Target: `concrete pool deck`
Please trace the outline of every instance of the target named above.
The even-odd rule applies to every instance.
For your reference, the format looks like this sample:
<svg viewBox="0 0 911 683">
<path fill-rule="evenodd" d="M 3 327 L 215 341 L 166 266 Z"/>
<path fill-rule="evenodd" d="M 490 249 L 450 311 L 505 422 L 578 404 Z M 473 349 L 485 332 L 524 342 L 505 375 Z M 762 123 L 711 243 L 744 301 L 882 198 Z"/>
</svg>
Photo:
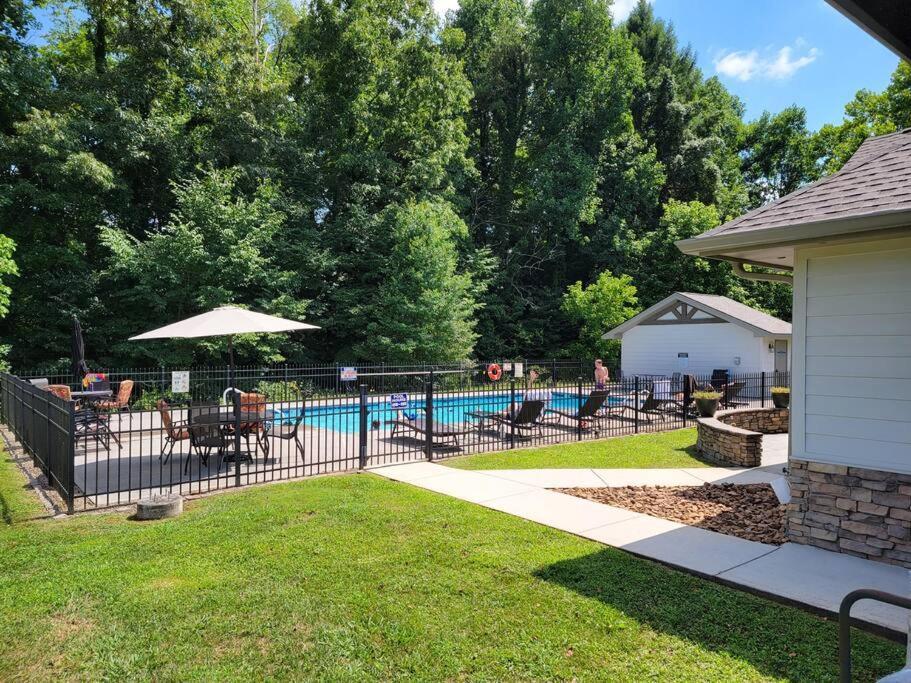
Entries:
<svg viewBox="0 0 911 683">
<path fill-rule="evenodd" d="M 690 474 L 696 470 L 637 470 L 581 470 L 578 475 L 568 475 L 572 470 L 530 470 L 510 471 L 510 477 L 493 471 L 454 469 L 425 461 L 372 469 L 373 474 L 481 505 L 611 546 L 682 570 L 787 603 L 796 604 L 831 617 L 835 614 L 844 595 L 859 588 L 873 588 L 900 595 L 908 595 L 910 573 L 903 568 L 791 543 L 778 546 L 746 540 L 559 493 L 533 481 L 537 478 L 561 487 L 574 476 L 577 481 L 602 481 L 592 486 L 605 486 L 603 477 L 624 475 L 627 481 L 687 481 L 687 485 L 699 485 L 705 481 Z M 851 613 L 862 622 L 895 635 L 907 633 L 909 613 L 901 608 L 861 600 Z M 759 468 L 727 474 L 728 478 L 748 475 L 762 479 L 774 475 Z M 704 477 L 713 477 L 704 470 L 724 470 L 720 468 L 702 468 Z M 713 482 L 725 480 L 722 472 Z"/>
</svg>

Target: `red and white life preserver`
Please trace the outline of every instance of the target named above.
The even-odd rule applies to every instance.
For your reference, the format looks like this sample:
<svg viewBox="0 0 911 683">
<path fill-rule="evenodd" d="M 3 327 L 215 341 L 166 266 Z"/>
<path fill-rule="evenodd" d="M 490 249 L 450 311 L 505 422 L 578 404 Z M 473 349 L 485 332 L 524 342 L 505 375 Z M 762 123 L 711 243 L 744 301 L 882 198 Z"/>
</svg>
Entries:
<svg viewBox="0 0 911 683">
<path fill-rule="evenodd" d="M 502 376 L 502 369 L 500 365 L 496 363 L 491 363 L 487 368 L 487 374 L 491 381 L 498 381 Z"/>
</svg>

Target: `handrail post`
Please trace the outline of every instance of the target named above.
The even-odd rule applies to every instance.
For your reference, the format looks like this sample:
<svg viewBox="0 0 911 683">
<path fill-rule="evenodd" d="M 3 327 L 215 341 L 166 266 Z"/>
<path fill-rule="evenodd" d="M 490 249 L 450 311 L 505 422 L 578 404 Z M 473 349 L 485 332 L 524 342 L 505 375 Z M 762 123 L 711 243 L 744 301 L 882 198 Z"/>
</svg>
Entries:
<svg viewBox="0 0 911 683">
<path fill-rule="evenodd" d="M 425 403 L 425 422 L 426 426 L 425 435 L 425 453 L 428 461 L 433 461 L 433 429 L 434 425 L 433 404 L 433 390 L 434 374 L 432 369 L 429 374 L 429 379 L 426 384 Z"/>
<path fill-rule="evenodd" d="M 581 360 L 580 362 L 580 376 L 578 377 L 577 388 L 577 416 L 581 413 L 583 385 L 583 379 L 581 375 Z M 577 440 L 582 441 L 582 420 L 577 417 L 576 433 L 577 431 Z"/>
<path fill-rule="evenodd" d="M 364 470 L 367 464 L 367 450 L 368 442 L 367 419 L 368 415 L 367 404 L 367 384 L 361 383 L 359 387 L 359 469 Z"/>
<path fill-rule="evenodd" d="M 682 408 L 683 418 L 683 427 L 687 427 L 687 415 L 690 402 L 692 399 L 690 391 L 690 383 L 684 374 L 683 379 L 683 404 Z"/>
<path fill-rule="evenodd" d="M 765 407 L 766 380 L 766 372 L 762 370 L 760 379 L 761 397 L 761 407 Z"/>
<path fill-rule="evenodd" d="M 853 606 L 858 600 L 869 599 L 911 610 L 911 599 L 902 596 L 894 595 L 882 591 L 871 589 L 858 589 L 847 594 L 842 600 L 839 608 L 838 621 L 839 671 L 839 683 L 851 683 L 852 677 L 851 646 L 851 620 L 850 613 Z"/>
<path fill-rule="evenodd" d="M 639 377 L 637 374 L 634 379 L 634 433 L 639 433 L 640 412 L 639 391 Z"/>
</svg>

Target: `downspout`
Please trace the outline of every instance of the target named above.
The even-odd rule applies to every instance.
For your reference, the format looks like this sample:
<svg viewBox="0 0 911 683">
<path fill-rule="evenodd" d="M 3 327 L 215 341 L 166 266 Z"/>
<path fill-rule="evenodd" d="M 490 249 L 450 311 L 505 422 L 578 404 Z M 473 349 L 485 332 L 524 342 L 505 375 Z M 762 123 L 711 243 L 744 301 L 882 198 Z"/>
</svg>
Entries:
<svg viewBox="0 0 911 683">
<path fill-rule="evenodd" d="M 793 275 L 786 273 L 767 273 L 763 272 L 749 271 L 744 268 L 744 262 L 738 261 L 731 261 L 734 274 L 743 279 L 753 281 L 760 281 L 781 282 L 789 284 L 793 284 Z"/>
</svg>

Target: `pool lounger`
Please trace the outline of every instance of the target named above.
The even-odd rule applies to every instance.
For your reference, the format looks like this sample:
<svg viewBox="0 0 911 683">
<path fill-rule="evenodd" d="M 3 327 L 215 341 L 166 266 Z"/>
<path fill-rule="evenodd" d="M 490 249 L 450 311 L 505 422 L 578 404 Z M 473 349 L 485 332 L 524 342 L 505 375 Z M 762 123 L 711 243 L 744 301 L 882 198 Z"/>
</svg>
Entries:
<svg viewBox="0 0 911 683">
<path fill-rule="evenodd" d="M 433 437 L 452 441 L 457 448 L 461 449 L 458 437 L 467 434 L 472 433 L 473 429 L 471 425 L 459 424 L 450 425 L 434 421 L 433 426 Z M 385 424 L 394 426 L 390 436 L 395 436 L 396 431 L 400 426 L 404 429 L 409 429 L 420 434 L 427 434 L 427 420 L 424 418 L 416 418 L 414 419 L 401 419 L 387 420 Z"/>
</svg>

